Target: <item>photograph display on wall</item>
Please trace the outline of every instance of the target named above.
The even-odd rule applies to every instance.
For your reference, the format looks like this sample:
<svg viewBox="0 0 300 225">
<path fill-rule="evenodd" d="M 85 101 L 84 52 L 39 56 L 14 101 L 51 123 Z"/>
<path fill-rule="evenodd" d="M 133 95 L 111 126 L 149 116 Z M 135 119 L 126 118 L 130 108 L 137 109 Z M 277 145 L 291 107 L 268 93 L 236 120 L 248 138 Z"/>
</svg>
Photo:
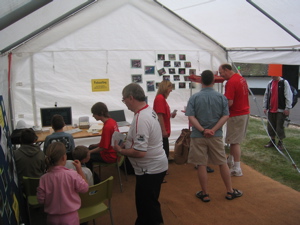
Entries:
<svg viewBox="0 0 300 225">
<path fill-rule="evenodd" d="M 134 68 L 141 68 L 142 62 L 141 64 L 141 59 L 131 59 L 131 67 Z"/>
<path fill-rule="evenodd" d="M 184 76 L 184 81 L 190 81 L 190 80 L 189 76 Z"/>
<path fill-rule="evenodd" d="M 190 84 L 189 82 L 189 89 L 195 89 L 196 87 L 196 83 L 191 82 Z"/>
<path fill-rule="evenodd" d="M 175 74 L 175 69 L 173 68 L 169 68 L 169 74 Z"/>
<path fill-rule="evenodd" d="M 158 54 L 158 55 L 157 59 L 160 60 L 165 60 L 165 55 L 163 54 Z"/>
<path fill-rule="evenodd" d="M 142 74 L 134 74 L 130 75 L 132 76 L 132 82 L 135 83 L 142 83 L 143 82 L 142 78 Z"/>
<path fill-rule="evenodd" d="M 178 75 L 174 75 L 173 78 L 174 81 L 180 81 L 180 76 Z"/>
<path fill-rule="evenodd" d="M 160 76 L 166 74 L 166 72 L 164 68 L 162 68 L 158 70 L 158 73 Z"/>
<path fill-rule="evenodd" d="M 171 61 L 164 61 L 164 67 L 171 67 Z"/>
<path fill-rule="evenodd" d="M 186 87 L 186 83 L 184 82 L 179 82 L 179 89 L 185 89 Z"/>
<path fill-rule="evenodd" d="M 167 80 L 170 81 L 170 75 L 164 75 L 163 78 L 163 80 Z"/>
<path fill-rule="evenodd" d="M 178 72 L 179 70 L 179 74 L 186 74 L 186 69 L 184 68 L 179 68 Z"/>
<path fill-rule="evenodd" d="M 174 67 L 181 67 L 181 62 L 179 61 L 175 61 L 174 63 Z"/>
<path fill-rule="evenodd" d="M 186 68 L 190 68 L 191 66 L 191 62 L 184 62 Z"/>
<path fill-rule="evenodd" d="M 169 54 L 169 60 L 176 60 L 176 58 L 175 54 Z"/>
<path fill-rule="evenodd" d="M 189 75 L 196 75 L 196 69 L 189 69 Z"/>
<path fill-rule="evenodd" d="M 179 60 L 186 60 L 186 55 L 184 54 L 179 54 Z"/>
<path fill-rule="evenodd" d="M 145 66 L 145 72 L 146 76 L 148 74 L 155 74 L 155 66 Z"/>
<path fill-rule="evenodd" d="M 147 81 L 147 91 L 150 92 L 154 92 L 155 90 L 155 81 L 153 80 L 151 81 Z"/>
<path fill-rule="evenodd" d="M 159 87 L 160 82 L 156 82 L 155 86 L 157 90 Z"/>
</svg>

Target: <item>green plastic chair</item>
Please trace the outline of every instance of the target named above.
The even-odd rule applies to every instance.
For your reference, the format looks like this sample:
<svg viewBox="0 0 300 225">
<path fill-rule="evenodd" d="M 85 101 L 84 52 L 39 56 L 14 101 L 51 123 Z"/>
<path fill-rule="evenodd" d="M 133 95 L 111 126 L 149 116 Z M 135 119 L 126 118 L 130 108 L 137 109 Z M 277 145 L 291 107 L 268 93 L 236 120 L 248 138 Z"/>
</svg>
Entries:
<svg viewBox="0 0 300 225">
<path fill-rule="evenodd" d="M 37 196 L 37 187 L 39 186 L 39 182 L 40 178 L 35 178 L 23 176 L 23 194 L 26 200 L 28 213 L 30 222 L 30 224 L 32 224 L 32 220 L 30 212 L 31 212 L 31 209 L 36 208 L 43 207 L 43 205 L 38 203 Z"/>
<path fill-rule="evenodd" d="M 79 194 L 81 199 L 81 207 L 78 211 L 80 220 L 80 223 L 89 222 L 87 221 L 93 220 L 94 225 L 95 225 L 95 219 L 102 215 L 107 213 L 108 211 L 110 214 L 111 224 L 114 225 L 113 217 L 111 207 L 111 203 L 113 184 L 113 178 L 112 176 L 100 183 L 89 187 L 89 189 L 87 193 L 81 193 Z M 108 205 L 103 202 L 107 200 L 108 200 Z"/>
<path fill-rule="evenodd" d="M 125 156 L 120 154 L 118 154 L 117 162 L 111 163 L 97 162 L 93 162 L 93 167 L 98 167 L 99 169 L 99 177 L 101 181 L 101 167 L 115 166 L 117 168 L 119 181 L 120 187 L 120 191 L 123 192 L 123 185 L 121 177 L 120 168 L 120 167 L 123 163 L 125 164 Z M 127 182 L 127 173 L 126 164 L 125 166 L 124 164 L 125 172 L 125 178 Z"/>
</svg>

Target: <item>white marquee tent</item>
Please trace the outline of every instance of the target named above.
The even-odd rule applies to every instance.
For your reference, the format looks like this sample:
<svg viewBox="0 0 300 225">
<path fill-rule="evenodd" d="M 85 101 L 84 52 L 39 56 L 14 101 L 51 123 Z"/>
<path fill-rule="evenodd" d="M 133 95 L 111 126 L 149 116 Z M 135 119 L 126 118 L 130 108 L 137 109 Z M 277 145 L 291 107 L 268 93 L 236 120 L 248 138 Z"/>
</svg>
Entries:
<svg viewBox="0 0 300 225">
<path fill-rule="evenodd" d="M 162 0 L 158 1 L 148 0 L 100 0 L 96 1 L 76 0 L 65 0 L 63 1 L 53 1 L 6 28 L 0 31 L 0 49 L 2 54 L 0 60 L 0 95 L 4 96 L 6 107 L 10 111 L 9 115 L 13 125 L 21 119 L 30 125 L 40 125 L 40 116 L 39 109 L 43 107 L 53 107 L 56 101 L 58 106 L 72 106 L 74 124 L 79 116 L 87 115 L 91 116 L 90 109 L 95 102 L 101 101 L 107 104 L 110 110 L 127 108 L 121 101 L 121 92 L 123 87 L 132 81 L 132 75 L 140 74 L 143 80 L 142 84 L 151 106 L 155 95 L 155 91 L 147 91 L 147 82 L 159 82 L 163 79 L 156 71 L 162 68 L 169 72 L 163 61 L 158 59 L 158 54 L 164 54 L 167 60 L 170 54 L 175 55 L 177 62 L 179 54 L 186 55 L 186 60 L 181 62 L 183 67 L 185 61 L 190 62 L 192 66 L 186 69 L 186 77 L 189 73 L 189 69 L 194 69 L 198 75 L 205 69 L 217 70 L 219 65 L 224 62 L 273 63 L 300 65 L 299 40 L 300 17 L 296 16 L 300 9 L 300 1 L 260 0 L 253 1 L 233 0 Z M 182 123 L 187 123 L 186 117 L 180 112 L 184 107 L 191 93 L 199 90 L 199 85 L 194 89 L 189 89 L 189 82 L 185 82 L 184 76 L 180 75 L 180 81 L 173 81 L 173 74 L 169 77 L 176 86 L 168 99 L 171 110 L 178 109 L 178 115 L 172 122 L 172 130 L 182 130 Z M 109 91 L 92 91 L 92 79 L 109 79 Z M 131 59 L 141 60 L 142 68 L 132 68 Z M 145 66 L 155 66 L 155 74 L 145 74 Z M 268 17 L 248 2 L 254 2 L 267 11 Z M 132 119 L 132 113 L 126 110 L 128 120 Z M 179 88 L 180 83 L 186 83 L 186 88 Z M 277 18 L 275 22 L 269 18 Z M 84 5 L 83 9 L 77 10 Z"/>
</svg>

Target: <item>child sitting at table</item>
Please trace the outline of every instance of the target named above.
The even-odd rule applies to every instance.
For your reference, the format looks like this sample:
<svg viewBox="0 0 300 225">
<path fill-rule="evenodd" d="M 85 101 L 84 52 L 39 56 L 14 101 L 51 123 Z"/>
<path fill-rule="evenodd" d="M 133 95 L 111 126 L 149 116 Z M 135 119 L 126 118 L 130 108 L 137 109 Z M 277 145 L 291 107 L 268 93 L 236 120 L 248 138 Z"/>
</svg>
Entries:
<svg viewBox="0 0 300 225">
<path fill-rule="evenodd" d="M 14 157 L 19 180 L 21 184 L 24 176 L 38 178 L 42 176 L 45 172 L 45 156 L 38 145 L 35 144 L 36 140 L 37 140 L 37 136 L 33 130 L 28 128 L 22 130 L 20 139 L 21 145 L 18 149 L 14 151 Z"/>
<path fill-rule="evenodd" d="M 80 162 L 75 159 L 73 163 L 76 168 L 76 171 L 65 168 L 67 158 L 65 145 L 60 142 L 56 142 L 49 145 L 46 152 L 47 157 L 46 157 L 45 161 L 48 171 L 40 179 L 39 186 L 37 189 L 37 198 L 39 203 L 44 205 L 44 210 L 47 214 L 47 224 L 56 225 L 62 224 L 67 225 L 79 225 L 79 219 L 78 210 L 81 205 L 81 200 L 78 193 L 84 193 L 88 191 L 89 187 L 85 177 L 82 171 Z"/>
<path fill-rule="evenodd" d="M 75 147 L 74 139 L 72 135 L 63 131 L 65 124 L 64 120 L 62 116 L 58 114 L 54 114 L 52 118 L 51 123 L 54 133 L 51 134 L 46 137 L 44 144 L 44 152 L 46 153 L 45 151 L 50 144 L 54 142 L 62 142 L 65 146 L 66 147 L 67 159 L 72 159 L 72 152 Z"/>
<path fill-rule="evenodd" d="M 89 149 L 85 146 L 81 145 L 76 147 L 75 148 L 72 153 L 74 161 L 75 160 L 79 160 L 81 164 L 82 170 L 84 174 L 89 185 L 90 186 L 94 185 L 93 175 L 90 169 L 85 166 L 85 163 L 89 161 L 90 159 L 90 154 Z M 77 170 L 73 163 L 73 160 L 67 160 L 65 167 L 69 169 Z"/>
</svg>

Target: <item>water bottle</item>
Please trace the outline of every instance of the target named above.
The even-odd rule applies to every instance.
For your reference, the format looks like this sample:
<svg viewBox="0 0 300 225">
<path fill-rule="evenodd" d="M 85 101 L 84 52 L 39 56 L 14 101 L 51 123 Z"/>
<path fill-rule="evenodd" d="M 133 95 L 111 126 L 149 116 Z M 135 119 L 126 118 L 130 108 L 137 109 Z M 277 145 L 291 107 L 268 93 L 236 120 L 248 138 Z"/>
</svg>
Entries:
<svg viewBox="0 0 300 225">
<path fill-rule="evenodd" d="M 290 123 L 290 121 L 289 117 L 286 117 L 284 121 L 284 127 L 288 127 Z"/>
</svg>

